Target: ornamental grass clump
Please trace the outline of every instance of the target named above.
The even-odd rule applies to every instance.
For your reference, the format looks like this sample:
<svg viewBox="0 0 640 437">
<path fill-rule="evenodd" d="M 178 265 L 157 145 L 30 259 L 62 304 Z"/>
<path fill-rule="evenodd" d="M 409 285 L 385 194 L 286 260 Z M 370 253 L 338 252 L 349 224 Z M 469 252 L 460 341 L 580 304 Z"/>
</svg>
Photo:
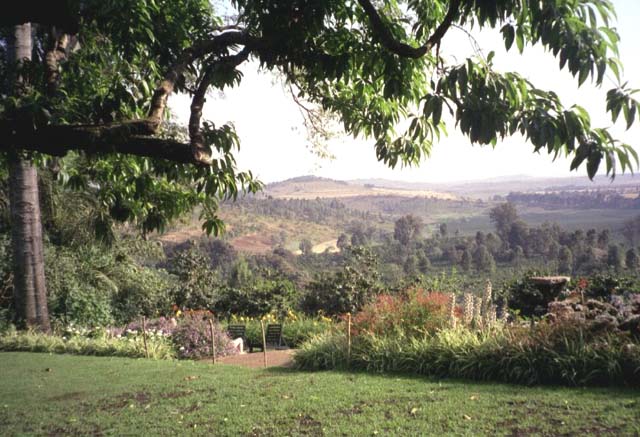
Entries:
<svg viewBox="0 0 640 437">
<path fill-rule="evenodd" d="M 15 351 L 61 353 L 80 355 L 113 356 L 136 358 L 144 358 L 146 354 L 142 335 L 135 333 L 127 333 L 117 336 L 106 335 L 93 337 L 76 334 L 68 337 L 64 335 L 49 335 L 37 332 L 27 331 L 13 331 L 0 336 L 0 351 Z M 147 337 L 147 348 L 150 359 L 168 359 L 175 358 L 175 352 L 172 342 L 164 336 Z"/>
<path fill-rule="evenodd" d="M 371 333 L 364 333 L 353 338 L 350 360 L 347 362 L 346 341 L 343 333 L 326 334 L 304 344 L 294 357 L 297 368 L 314 370 L 347 368 L 375 372 L 396 372 L 420 374 L 436 377 L 463 378 L 477 380 L 506 382 L 528 385 L 556 384 L 573 386 L 612 385 L 640 387 L 640 345 L 629 337 L 605 333 L 593 334 L 579 326 L 564 326 L 544 321 L 534 327 L 513 326 L 506 328 L 498 325 L 495 329 L 484 331 L 471 330 L 461 327 L 443 329 L 430 336 L 408 338 L 395 335 L 382 336 Z"/>
</svg>

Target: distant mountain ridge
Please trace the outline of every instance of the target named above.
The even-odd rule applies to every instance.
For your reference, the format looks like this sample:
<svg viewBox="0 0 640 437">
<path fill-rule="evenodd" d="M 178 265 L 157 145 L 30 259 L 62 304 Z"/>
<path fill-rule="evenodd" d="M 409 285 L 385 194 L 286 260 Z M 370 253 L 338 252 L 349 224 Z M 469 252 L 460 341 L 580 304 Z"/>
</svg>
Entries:
<svg viewBox="0 0 640 437">
<path fill-rule="evenodd" d="M 382 186 L 375 186 L 371 184 L 363 184 L 352 181 L 343 181 L 313 176 L 302 176 L 268 184 L 265 188 L 263 195 L 279 198 L 302 199 L 329 198 L 340 198 L 374 196 L 424 197 L 429 198 L 449 199 L 453 200 L 457 196 L 442 190 L 436 190 L 413 187 L 394 187 L 392 183 Z"/>
<path fill-rule="evenodd" d="M 564 191 L 618 188 L 633 186 L 640 186 L 640 178 L 634 178 L 632 174 L 618 175 L 613 182 L 607 176 L 598 176 L 592 181 L 585 177 L 547 178 L 524 175 L 504 176 L 482 180 L 476 180 L 447 183 L 411 182 L 374 178 L 343 181 L 308 175 L 268 184 L 264 193 L 277 197 L 305 198 L 326 197 L 347 197 L 377 195 L 394 195 L 415 197 L 458 198 L 462 197 L 479 198 L 489 198 L 495 196 L 505 196 L 512 192 Z"/>
</svg>

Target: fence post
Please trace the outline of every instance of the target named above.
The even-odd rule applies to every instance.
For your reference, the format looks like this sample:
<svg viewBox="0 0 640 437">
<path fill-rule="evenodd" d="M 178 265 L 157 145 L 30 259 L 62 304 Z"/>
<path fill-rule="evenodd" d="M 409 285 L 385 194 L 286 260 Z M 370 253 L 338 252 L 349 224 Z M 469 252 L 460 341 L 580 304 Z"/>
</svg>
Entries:
<svg viewBox="0 0 640 437">
<path fill-rule="evenodd" d="M 212 360 L 212 364 L 215 364 L 216 360 L 215 336 L 213 320 L 211 318 L 207 321 L 209 321 L 209 325 L 211 338 L 211 346 Z"/>
<path fill-rule="evenodd" d="M 264 366 L 266 369 L 267 365 L 267 355 L 266 342 L 266 338 L 264 322 L 262 319 L 260 322 L 261 326 L 262 336 L 262 344 L 263 352 Z"/>
<path fill-rule="evenodd" d="M 148 347 L 147 343 L 146 326 L 146 316 L 143 316 L 142 322 L 143 340 L 144 348 L 145 352 L 145 356 L 148 360 L 149 356 Z"/>
<path fill-rule="evenodd" d="M 351 326 L 352 322 L 351 317 L 351 312 L 347 313 L 347 347 L 348 345 L 347 354 L 347 364 L 349 368 L 350 366 L 351 354 Z"/>
</svg>

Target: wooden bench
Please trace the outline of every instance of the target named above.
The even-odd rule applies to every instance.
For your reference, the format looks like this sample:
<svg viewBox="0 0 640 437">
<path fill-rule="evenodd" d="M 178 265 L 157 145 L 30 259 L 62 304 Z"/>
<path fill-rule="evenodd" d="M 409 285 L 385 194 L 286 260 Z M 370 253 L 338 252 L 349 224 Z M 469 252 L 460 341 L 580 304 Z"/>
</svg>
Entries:
<svg viewBox="0 0 640 437">
<path fill-rule="evenodd" d="M 228 325 L 227 330 L 229 337 L 233 340 L 241 337 L 246 344 L 246 337 L 245 339 L 246 331 L 246 325 L 242 325 L 237 324 L 233 325 Z"/>
<path fill-rule="evenodd" d="M 265 331 L 265 338 L 267 347 L 271 346 L 275 348 L 286 348 L 287 346 L 282 337 L 282 324 L 268 324 Z M 251 353 L 255 347 L 256 348 L 263 349 L 262 341 L 257 344 L 249 343 L 249 349 Z"/>
</svg>

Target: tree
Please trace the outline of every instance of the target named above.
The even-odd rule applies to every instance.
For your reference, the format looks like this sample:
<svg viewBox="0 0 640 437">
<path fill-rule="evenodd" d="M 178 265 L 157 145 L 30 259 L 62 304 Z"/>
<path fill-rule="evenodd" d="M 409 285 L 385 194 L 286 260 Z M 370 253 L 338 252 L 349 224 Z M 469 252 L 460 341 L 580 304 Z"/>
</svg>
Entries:
<svg viewBox="0 0 640 437">
<path fill-rule="evenodd" d="M 512 262 L 514 266 L 519 267 L 521 266 L 524 258 L 524 252 L 521 246 L 517 245 L 513 248 L 512 258 L 511 262 Z"/>
<path fill-rule="evenodd" d="M 573 254 L 571 250 L 566 246 L 561 246 L 558 256 L 558 269 L 560 273 L 565 274 L 571 274 L 573 270 Z"/>
<path fill-rule="evenodd" d="M 299 244 L 299 248 L 302 254 L 305 255 L 309 255 L 313 253 L 312 248 L 313 250 L 313 245 L 311 241 L 307 239 L 302 239 Z"/>
<path fill-rule="evenodd" d="M 350 228 L 351 234 L 351 246 L 363 246 L 367 245 L 371 237 L 373 230 L 371 229 L 366 229 L 363 223 L 359 222 L 353 223 Z"/>
<path fill-rule="evenodd" d="M 610 232 L 608 229 L 604 229 L 598 234 L 597 243 L 599 248 L 604 249 L 609 245 L 610 236 Z"/>
<path fill-rule="evenodd" d="M 305 311 L 313 313 L 321 311 L 329 315 L 343 314 L 349 312 L 356 312 L 376 295 L 382 291 L 377 259 L 373 253 L 365 247 L 351 247 L 346 254 L 346 262 L 342 269 L 336 272 L 321 274 L 308 284 L 306 293 L 301 304 Z"/>
<path fill-rule="evenodd" d="M 423 253 L 419 253 L 418 258 L 418 269 L 422 274 L 426 274 L 429 270 L 431 266 L 431 264 L 429 258 Z"/>
<path fill-rule="evenodd" d="M 336 245 L 340 251 L 344 251 L 349 245 L 349 239 L 346 234 L 343 233 L 338 237 Z"/>
<path fill-rule="evenodd" d="M 416 164 L 430 153 L 433 144 L 444 131 L 443 113 L 450 112 L 455 126 L 475 144 L 488 145 L 516 132 L 528 139 L 536 152 L 565 153 L 572 157 L 571 170 L 585 163 L 589 177 L 594 177 L 602 161 L 608 174 L 628 169 L 637 158 L 632 148 L 615 140 L 606 128 L 593 127 L 586 111 L 578 106 L 564 107 L 555 94 L 538 89 L 518 73 L 496 71 L 492 52 L 451 64 L 440 53 L 444 37 L 453 26 L 499 27 L 507 49 L 523 52 L 527 43 L 543 45 L 582 85 L 589 78 L 599 87 L 608 71 L 618 83 L 607 93 L 607 109 L 615 123 L 621 113 L 628 126 L 640 115 L 637 102 L 620 78 L 621 65 L 615 56 L 619 37 L 609 23 L 615 12 L 607 0 L 561 0 L 550 2 L 438 0 L 385 2 L 382 7 L 370 0 L 320 2 L 307 0 L 278 1 L 230 0 L 238 14 L 225 23 L 208 0 L 89 0 L 48 3 L 37 0 L 24 0 L 3 11 L 0 21 L 0 83 L 15 65 L 5 49 L 8 31 L 24 23 L 35 23 L 38 31 L 31 34 L 37 56 L 21 72 L 25 78 L 24 87 L 14 87 L 0 105 L 0 148 L 3 166 L 8 165 L 8 151 L 37 166 L 51 163 L 50 156 L 68 157 L 59 161 L 61 179 L 93 191 L 107 213 L 117 220 L 136 223 L 144 233 L 163 228 L 171 218 L 202 204 L 204 227 L 209 232 L 221 232 L 223 224 L 216 215 L 217 198 L 233 197 L 243 189 L 254 191 L 260 187 L 250 173 L 237 173 L 233 156 L 239 142 L 231 124 L 217 126 L 201 119 L 207 91 L 241 84 L 240 65 L 252 61 L 264 69 L 278 72 L 291 89 L 311 130 L 321 130 L 318 113 L 327 113 L 339 118 L 347 133 L 372 138 L 378 159 L 391 167 Z M 164 124 L 167 100 L 174 92 L 186 92 L 193 98 L 186 136 Z M 36 230 L 29 235 L 15 235 L 17 249 L 26 249 L 28 240 L 41 240 Z M 33 257 L 34 273 L 43 261 Z M 397 129 L 406 121 L 407 130 Z"/>
<path fill-rule="evenodd" d="M 406 215 L 397 220 L 396 221 L 394 227 L 394 239 L 404 246 L 407 246 L 419 236 L 421 232 L 423 224 L 422 220 L 418 217 L 411 215 Z"/>
<path fill-rule="evenodd" d="M 586 236 L 586 243 L 589 247 L 593 247 L 596 245 L 597 237 L 597 232 L 596 230 L 592 228 L 587 231 Z"/>
<path fill-rule="evenodd" d="M 9 180 L 12 251 L 14 282 L 14 300 L 17 314 L 22 316 L 16 320 L 20 326 L 37 326 L 43 331 L 48 332 L 50 328 L 44 268 L 44 255 L 37 170 L 35 165 L 14 150 L 8 150 L 6 157 L 9 172 Z M 24 89 L 28 84 L 28 79 L 23 72 L 32 59 L 32 29 L 29 23 L 15 26 L 13 34 L 8 38 L 8 64 L 15 69 L 11 78 L 3 78 L 7 81 L 12 80 L 14 90 L 9 89 L 7 94 L 13 94 L 20 98 L 25 93 Z"/>
<path fill-rule="evenodd" d="M 558 258 L 561 248 L 557 241 L 553 241 L 549 244 L 548 249 L 546 255 L 549 260 L 554 260 Z"/>
<path fill-rule="evenodd" d="M 475 267 L 478 271 L 487 272 L 491 273 L 491 272 L 495 271 L 495 262 L 493 257 L 490 253 L 485 246 L 478 246 L 473 255 L 473 262 Z"/>
<path fill-rule="evenodd" d="M 511 247 L 519 246 L 521 250 L 529 248 L 529 228 L 527 224 L 522 220 L 517 220 L 511 224 L 508 235 L 508 240 Z"/>
<path fill-rule="evenodd" d="M 460 265 L 463 271 L 467 272 L 471 270 L 472 262 L 472 256 L 470 250 L 466 247 L 462 254 Z"/>
<path fill-rule="evenodd" d="M 491 209 L 489 215 L 490 219 L 494 224 L 497 233 L 504 242 L 508 241 L 512 224 L 516 222 L 519 218 L 514 204 L 507 202 L 502 204 L 498 205 Z"/>
<path fill-rule="evenodd" d="M 640 215 L 624 222 L 622 230 L 622 233 L 631 246 L 633 246 L 638 242 L 638 238 L 640 235 Z"/>
<path fill-rule="evenodd" d="M 174 303 L 183 308 L 198 309 L 212 309 L 218 296 L 218 276 L 209 267 L 208 257 L 198 247 L 194 246 L 182 251 L 176 253 L 171 263 L 170 273 L 174 274 L 178 278 L 178 282 L 175 288 L 172 292 Z"/>
<path fill-rule="evenodd" d="M 623 264 L 624 262 L 621 249 L 618 244 L 613 244 L 609 246 L 607 257 L 607 265 L 614 269 L 616 272 L 620 272 L 623 268 Z"/>
<path fill-rule="evenodd" d="M 640 261 L 635 249 L 631 248 L 626 252 L 625 259 L 625 264 L 627 269 L 635 271 L 638 267 L 639 261 Z"/>
<path fill-rule="evenodd" d="M 406 257 L 406 259 L 403 265 L 403 270 L 406 275 L 410 276 L 414 276 L 418 274 L 419 270 L 419 261 L 416 255 L 412 254 Z"/>
</svg>

